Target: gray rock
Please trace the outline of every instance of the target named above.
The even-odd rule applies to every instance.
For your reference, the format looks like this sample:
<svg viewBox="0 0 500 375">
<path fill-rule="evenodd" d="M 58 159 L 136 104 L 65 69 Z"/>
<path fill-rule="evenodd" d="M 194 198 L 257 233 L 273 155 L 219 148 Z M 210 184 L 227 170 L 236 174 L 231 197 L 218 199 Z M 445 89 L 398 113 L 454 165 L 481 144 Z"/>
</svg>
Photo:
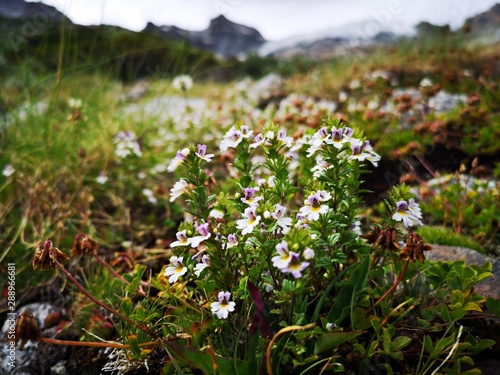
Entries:
<svg viewBox="0 0 500 375">
<path fill-rule="evenodd" d="M 491 297 L 496 299 L 500 299 L 500 260 L 488 256 L 467 248 L 438 245 L 432 245 L 433 249 L 430 251 L 426 252 L 427 259 L 435 261 L 464 260 L 469 265 L 475 265 L 480 266 L 489 261 L 492 265 L 492 270 L 493 276 L 483 281 L 475 286 L 475 291 L 480 294 L 486 297 Z"/>
<path fill-rule="evenodd" d="M 52 366 L 50 370 L 51 374 L 52 375 L 67 375 L 67 370 L 65 366 L 65 361 L 62 360 L 58 362 L 57 361 L 56 365 Z"/>
<path fill-rule="evenodd" d="M 15 349 L 11 348 L 9 341 L 0 346 L 0 374 L 20 374 L 29 373 L 24 370 L 31 367 L 32 363 L 35 359 L 39 344 L 38 342 L 29 341 L 21 351 L 17 346 Z M 32 303 L 18 308 L 16 311 L 17 316 L 26 309 L 28 309 L 36 319 L 41 330 L 44 326 L 44 321 L 48 314 L 49 314 L 58 310 L 54 306 L 47 303 Z M 0 337 L 5 337 L 10 325 L 8 319 L 4 324 L 0 333 Z M 9 356 L 13 356 L 14 358 L 15 367 L 10 366 L 11 360 Z"/>
<path fill-rule="evenodd" d="M 197 112 L 203 113 L 206 110 L 207 104 L 206 100 L 199 98 L 185 98 L 178 96 L 161 96 L 159 97 L 155 97 L 143 103 L 133 103 L 125 106 L 123 110 L 126 115 L 134 115 L 137 119 L 146 118 L 155 118 L 160 122 L 164 122 L 170 119 L 177 119 L 188 112 L 190 113 Z"/>
<path fill-rule="evenodd" d="M 459 104 L 467 102 L 467 96 L 464 94 L 454 94 L 448 93 L 444 91 L 439 91 L 435 96 L 429 99 L 428 106 L 432 109 L 437 113 L 443 113 L 448 112 L 456 108 Z"/>
<path fill-rule="evenodd" d="M 257 81 L 248 89 L 249 97 L 256 101 L 261 100 L 265 100 L 274 95 L 278 93 L 283 87 L 284 83 L 283 79 L 279 74 L 275 73 L 270 73 Z"/>
<path fill-rule="evenodd" d="M 131 102 L 135 102 L 143 98 L 147 93 L 149 89 L 149 82 L 144 80 L 143 80 L 136 82 L 126 93 L 123 100 Z"/>
</svg>

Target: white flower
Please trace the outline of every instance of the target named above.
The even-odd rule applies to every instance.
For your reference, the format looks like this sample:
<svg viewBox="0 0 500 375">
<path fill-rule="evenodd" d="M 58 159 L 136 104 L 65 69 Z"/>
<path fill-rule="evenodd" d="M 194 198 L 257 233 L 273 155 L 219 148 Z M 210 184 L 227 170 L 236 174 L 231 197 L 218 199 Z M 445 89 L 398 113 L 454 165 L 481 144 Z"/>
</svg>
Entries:
<svg viewBox="0 0 500 375">
<path fill-rule="evenodd" d="M 229 312 L 233 312 L 235 309 L 235 302 L 229 301 L 231 297 L 231 292 L 222 292 L 222 291 L 218 293 L 218 302 L 211 303 L 211 307 L 212 313 L 216 315 L 220 319 L 227 319 Z"/>
<path fill-rule="evenodd" d="M 15 172 L 15 170 L 11 164 L 10 164 L 6 166 L 2 172 L 2 173 L 5 177 L 9 177 L 11 175 Z"/>
<path fill-rule="evenodd" d="M 176 171 L 177 167 L 181 165 L 186 158 L 190 151 L 188 148 L 183 148 L 185 149 L 179 150 L 176 154 L 176 155 L 167 168 L 168 171 L 171 172 Z"/>
<path fill-rule="evenodd" d="M 293 138 L 286 135 L 286 131 L 284 130 L 279 130 L 277 136 L 277 140 L 284 143 L 287 147 L 292 147 L 293 143 Z"/>
<path fill-rule="evenodd" d="M 420 82 L 419 86 L 422 87 L 429 87 L 433 85 L 432 79 L 431 81 L 430 79 L 426 77 L 424 78 L 423 78 Z"/>
<path fill-rule="evenodd" d="M 211 234 L 208 227 L 209 223 L 207 223 L 199 225 L 195 225 L 196 229 L 201 234 L 192 238 L 191 239 L 191 245 L 193 248 L 197 248 L 201 242 L 209 238 L 210 238 Z"/>
<path fill-rule="evenodd" d="M 407 201 L 398 201 L 396 204 L 396 212 L 393 214 L 392 219 L 398 221 L 403 221 L 404 227 L 411 227 L 417 225 L 423 225 L 420 219 L 421 217 L 420 209 L 416 203 L 412 200 L 410 200 L 413 207 L 409 208 Z"/>
<path fill-rule="evenodd" d="M 304 206 L 300 208 L 299 214 L 306 216 L 309 221 L 314 221 L 319 219 L 319 214 L 323 214 L 328 212 L 328 206 L 320 203 L 324 200 L 318 192 L 317 193 L 310 195 L 306 201 Z"/>
<path fill-rule="evenodd" d="M 227 238 L 227 242 L 226 247 L 228 249 L 237 245 L 238 244 L 238 240 L 236 235 L 234 234 L 229 234 Z"/>
<path fill-rule="evenodd" d="M 254 143 L 252 143 L 248 146 L 251 148 L 255 148 L 259 146 L 263 146 L 265 143 L 266 139 L 262 134 L 261 132 L 254 137 Z"/>
<path fill-rule="evenodd" d="M 82 104 L 82 100 L 78 98 L 74 98 L 70 97 L 67 102 L 68 102 L 68 106 L 73 109 L 77 109 L 81 108 Z"/>
<path fill-rule="evenodd" d="M 187 75 L 182 75 L 175 77 L 172 82 L 173 87 L 177 90 L 182 91 L 187 91 L 192 88 L 193 84 L 193 81 L 191 77 Z"/>
<path fill-rule="evenodd" d="M 188 188 L 187 190 L 188 185 L 187 181 L 183 179 L 178 180 L 170 190 L 170 202 L 172 202 L 176 199 L 183 194 L 188 192 Z"/>
<path fill-rule="evenodd" d="M 279 255 L 272 257 L 273 266 L 280 269 L 283 269 L 287 267 L 289 263 L 290 259 L 290 253 L 288 249 L 288 245 L 286 241 L 282 240 L 281 242 L 276 245 L 276 249 Z"/>
<path fill-rule="evenodd" d="M 299 254 L 292 252 L 290 252 L 290 259 L 288 263 L 287 267 L 280 269 L 284 273 L 291 273 L 294 277 L 295 278 L 300 278 L 302 275 L 301 271 L 302 272 L 309 264 L 309 262 L 300 262 L 299 258 Z"/>
<path fill-rule="evenodd" d="M 335 147 L 339 149 L 343 147 L 343 145 L 349 141 L 348 137 L 344 136 L 343 132 L 344 130 L 343 128 L 335 129 L 336 128 L 332 129 L 332 138 L 327 140 L 326 143 L 331 144 Z"/>
<path fill-rule="evenodd" d="M 202 256 L 202 261 L 199 263 L 195 265 L 195 272 L 194 272 L 197 277 L 200 277 L 201 272 L 206 268 L 210 266 L 208 254 L 207 256 L 206 254 Z"/>
<path fill-rule="evenodd" d="M 176 233 L 177 241 L 172 242 L 170 245 L 171 248 L 179 246 L 186 246 L 191 244 L 191 239 L 187 238 L 186 231 L 187 230 L 183 230 Z"/>
<path fill-rule="evenodd" d="M 259 200 L 263 199 L 263 197 L 261 196 L 255 196 L 255 194 L 257 190 L 254 188 L 250 187 L 244 189 L 243 197 L 239 199 L 241 199 L 241 201 L 251 206 L 256 204 Z"/>
<path fill-rule="evenodd" d="M 317 151 L 321 148 L 322 144 L 330 138 L 330 133 L 329 133 L 327 128 L 323 127 L 314 134 L 311 139 L 311 143 L 310 146 L 307 151 L 308 153 L 307 157 L 310 157 Z"/>
<path fill-rule="evenodd" d="M 224 217 L 224 212 L 218 209 L 215 208 L 211 210 L 209 214 L 209 217 L 211 217 L 215 219 L 223 219 Z"/>
<path fill-rule="evenodd" d="M 108 181 L 108 177 L 106 176 L 105 172 L 100 172 L 99 176 L 96 178 L 96 182 L 100 184 L 104 184 Z"/>
<path fill-rule="evenodd" d="M 331 164 L 324 160 L 323 156 L 319 153 L 316 157 L 316 165 L 310 170 L 313 171 L 313 177 L 317 179 L 318 178 L 322 175 L 323 175 L 325 171 L 333 167 L 332 166 Z"/>
<path fill-rule="evenodd" d="M 225 150 L 226 152 L 229 148 L 233 148 L 235 147 L 240 143 L 243 138 L 242 132 L 238 130 L 234 127 L 232 127 L 226 134 L 220 144 L 220 150 L 224 152 Z"/>
<path fill-rule="evenodd" d="M 242 235 L 244 235 L 252 232 L 255 227 L 259 224 L 261 217 L 261 216 L 256 214 L 256 207 L 252 206 L 247 208 L 246 207 L 244 214 L 245 219 L 241 219 L 236 222 L 237 225 L 236 228 L 242 230 Z"/>
<path fill-rule="evenodd" d="M 198 150 L 195 154 L 201 159 L 207 162 L 210 162 L 214 156 L 214 154 L 206 154 L 206 145 L 198 144 Z"/>
<path fill-rule="evenodd" d="M 154 198 L 154 192 L 150 189 L 143 189 L 142 193 L 146 196 L 148 201 L 152 204 L 157 204 L 157 200 L 155 196 Z"/>
<path fill-rule="evenodd" d="M 280 227 L 287 230 L 292 223 L 292 219 L 288 217 L 284 217 L 284 216 L 286 212 L 286 208 L 280 204 L 276 204 L 275 209 L 275 210 L 271 215 L 277 222 L 277 223 Z"/>
<path fill-rule="evenodd" d="M 169 283 L 176 283 L 179 277 L 184 275 L 187 271 L 187 266 L 186 268 L 183 264 L 183 257 L 171 256 L 170 261 L 171 265 L 168 266 L 163 274 L 167 277 L 169 277 Z"/>
</svg>

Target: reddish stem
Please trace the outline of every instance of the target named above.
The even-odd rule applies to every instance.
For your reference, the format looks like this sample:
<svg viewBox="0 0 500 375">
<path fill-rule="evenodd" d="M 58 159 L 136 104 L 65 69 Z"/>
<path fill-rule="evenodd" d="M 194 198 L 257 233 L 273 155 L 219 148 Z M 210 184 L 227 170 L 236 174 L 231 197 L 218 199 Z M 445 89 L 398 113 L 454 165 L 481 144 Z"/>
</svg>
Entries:
<svg viewBox="0 0 500 375">
<path fill-rule="evenodd" d="M 399 277 L 398 278 L 390 288 L 376 301 L 375 304 L 370 307 L 365 311 L 365 315 L 372 311 L 375 307 L 383 301 L 398 285 L 402 280 L 407 270 L 409 262 L 409 259 L 407 259 L 403 269 Z"/>
<path fill-rule="evenodd" d="M 85 289 L 74 277 L 56 258 L 55 263 L 58 267 L 79 290 L 90 299 L 95 303 L 109 312 L 114 315 L 122 319 L 140 329 L 153 337 L 157 338 L 157 335 L 153 332 L 146 326 L 141 325 L 112 308 L 96 298 Z"/>
<path fill-rule="evenodd" d="M 107 262 L 102 259 L 96 254 L 92 253 L 92 255 L 96 258 L 98 262 L 109 270 L 111 274 L 120 280 L 124 283 L 128 285 L 129 284 L 131 284 L 126 280 L 111 267 Z"/>
<path fill-rule="evenodd" d="M 398 278 L 390 288 L 379 298 L 371 308 L 373 309 L 374 308 L 386 298 L 398 285 L 402 280 L 407 270 L 409 263 L 410 260 L 408 259 L 405 264 L 403 269 L 399 277 Z"/>
<path fill-rule="evenodd" d="M 50 338 L 43 337 L 39 340 L 49 344 L 64 345 L 71 346 L 94 347 L 105 347 L 121 349 L 129 349 L 132 347 L 128 344 L 124 344 L 105 342 L 87 342 L 73 341 L 61 340 Z M 161 342 L 157 341 L 153 341 L 151 342 L 147 342 L 138 344 L 139 347 L 150 346 L 156 346 Z"/>
</svg>

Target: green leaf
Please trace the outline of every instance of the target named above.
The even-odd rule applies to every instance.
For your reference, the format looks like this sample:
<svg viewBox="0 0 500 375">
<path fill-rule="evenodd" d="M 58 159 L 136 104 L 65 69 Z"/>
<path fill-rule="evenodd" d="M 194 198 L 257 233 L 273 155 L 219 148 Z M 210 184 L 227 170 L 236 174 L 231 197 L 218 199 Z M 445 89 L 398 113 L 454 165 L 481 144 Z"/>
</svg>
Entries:
<svg viewBox="0 0 500 375">
<path fill-rule="evenodd" d="M 314 353 L 316 355 L 320 355 L 325 352 L 330 351 L 338 347 L 343 343 L 348 341 L 364 333 L 364 331 L 354 331 L 352 332 L 333 332 L 324 334 L 319 337 L 315 344 Z"/>
<path fill-rule="evenodd" d="M 142 279 L 142 277 L 147 267 L 145 266 L 137 265 L 134 269 L 132 276 L 132 280 L 131 278 L 130 283 L 126 288 L 126 291 L 130 293 L 135 293 Z"/>
<path fill-rule="evenodd" d="M 460 304 L 460 307 L 464 302 L 464 297 L 462 291 L 458 290 L 454 290 L 451 295 L 450 298 L 450 304 L 453 305 Z"/>
<path fill-rule="evenodd" d="M 490 339 L 482 339 L 474 346 L 476 347 L 471 348 L 473 352 L 477 354 L 478 353 L 486 349 L 487 349 L 496 344 L 496 343 L 494 340 Z"/>
<path fill-rule="evenodd" d="M 470 366 L 474 366 L 474 362 L 472 358 L 469 356 L 463 356 L 459 358 L 459 359 L 462 364 L 465 364 Z"/>
<path fill-rule="evenodd" d="M 370 256 L 366 256 L 357 266 L 353 271 L 349 279 L 349 283 L 343 286 L 340 291 L 335 303 L 327 316 L 327 321 L 334 322 L 339 325 L 347 314 L 352 304 L 357 303 L 352 299 L 356 292 L 361 290 L 366 287 L 367 279 L 367 275 L 369 270 L 370 260 Z"/>
<path fill-rule="evenodd" d="M 459 309 L 461 310 L 457 310 L 450 313 L 452 321 L 455 321 L 460 319 L 464 317 L 467 313 L 468 312 L 464 309 Z"/>
<path fill-rule="evenodd" d="M 467 302 L 463 307 L 464 310 L 469 311 L 474 310 L 472 311 L 477 311 L 481 312 L 482 310 L 476 303 L 472 302 Z"/>
<path fill-rule="evenodd" d="M 127 297 L 123 297 L 125 298 L 122 298 L 120 305 L 121 310 L 123 311 L 124 315 L 128 317 L 131 315 L 133 307 L 131 298 Z"/>
<path fill-rule="evenodd" d="M 133 334 L 127 336 L 128 341 L 130 345 L 131 349 L 135 355 L 139 356 L 141 352 L 138 341 L 137 336 Z"/>
<path fill-rule="evenodd" d="M 424 335 L 424 346 L 426 351 L 430 354 L 434 351 L 434 348 L 432 340 L 430 336 L 426 335 L 425 337 Z"/>
<path fill-rule="evenodd" d="M 500 299 L 495 299 L 490 297 L 486 299 L 486 305 L 489 311 L 490 310 L 495 315 L 500 317 Z"/>
<path fill-rule="evenodd" d="M 203 371 L 207 374 L 213 374 L 215 373 L 227 375 L 249 375 L 249 367 L 248 362 L 235 359 L 215 356 L 216 365 L 218 366 L 218 371 L 215 371 L 213 361 L 211 355 L 189 347 L 173 342 L 169 342 L 165 344 L 165 348 L 171 353 L 175 360 L 194 369 L 199 369 Z"/>
<path fill-rule="evenodd" d="M 429 329 L 430 325 L 430 322 L 426 320 L 422 319 L 421 319 L 417 317 L 417 320 L 422 328 L 426 330 Z"/>
<path fill-rule="evenodd" d="M 402 349 L 404 348 L 411 343 L 412 339 L 409 337 L 403 336 L 399 336 L 392 342 L 394 343 L 399 347 L 397 348 Z"/>
</svg>

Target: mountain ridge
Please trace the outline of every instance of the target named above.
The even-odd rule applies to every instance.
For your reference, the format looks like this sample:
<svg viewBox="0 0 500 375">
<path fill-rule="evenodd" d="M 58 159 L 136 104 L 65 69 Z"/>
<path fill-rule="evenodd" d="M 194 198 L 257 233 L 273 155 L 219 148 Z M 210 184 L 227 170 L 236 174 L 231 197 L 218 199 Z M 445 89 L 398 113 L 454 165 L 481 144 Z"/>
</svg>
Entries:
<svg viewBox="0 0 500 375">
<path fill-rule="evenodd" d="M 184 40 L 200 48 L 209 50 L 224 58 L 236 57 L 254 50 L 260 47 L 265 41 L 261 34 L 254 28 L 232 22 L 222 15 L 211 20 L 207 29 L 200 31 L 191 31 L 168 25 L 158 26 L 150 22 L 143 31 L 170 38 L 176 40 Z"/>
</svg>

